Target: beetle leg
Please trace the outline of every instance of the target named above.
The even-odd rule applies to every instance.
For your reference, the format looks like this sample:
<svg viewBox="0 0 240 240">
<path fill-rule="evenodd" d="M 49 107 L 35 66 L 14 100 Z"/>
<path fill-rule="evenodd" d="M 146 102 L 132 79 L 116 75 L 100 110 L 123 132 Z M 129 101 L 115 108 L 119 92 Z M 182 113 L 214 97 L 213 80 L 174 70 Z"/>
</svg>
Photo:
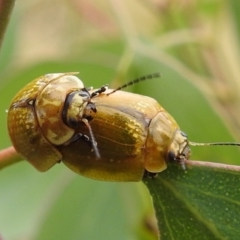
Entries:
<svg viewBox="0 0 240 240">
<path fill-rule="evenodd" d="M 157 178 L 158 174 L 159 173 L 156 173 L 150 172 L 145 169 L 144 173 L 143 178 L 149 178 L 153 179 L 153 180 Z"/>
<path fill-rule="evenodd" d="M 76 133 L 72 138 L 63 144 L 63 146 L 67 146 L 72 143 L 78 142 L 79 140 L 83 140 L 85 142 L 89 142 L 91 148 L 91 141 L 89 137 L 87 135 L 79 133 Z"/>
<path fill-rule="evenodd" d="M 68 141 L 66 145 L 70 145 L 68 144 L 73 143 L 80 141 L 78 140 L 82 140 L 87 143 L 88 143 L 91 148 L 92 146 L 92 142 L 88 136 L 84 134 L 78 133 L 74 135 L 69 142 Z"/>
<path fill-rule="evenodd" d="M 96 143 L 95 139 L 91 126 L 89 124 L 88 120 L 84 118 L 83 117 L 82 121 L 86 126 L 86 128 L 87 126 L 89 131 L 90 137 L 90 141 L 92 142 L 92 146 L 95 153 L 97 159 L 100 159 L 100 155 L 97 145 L 97 141 Z"/>
<path fill-rule="evenodd" d="M 95 142 L 94 144 L 93 142 L 87 135 L 79 133 L 78 133 L 74 135 L 69 141 L 64 144 L 64 146 L 66 146 L 72 143 L 73 143 L 77 142 L 81 140 L 87 143 L 92 150 L 93 152 L 94 150 L 94 145 L 95 147 L 97 143 Z"/>
</svg>

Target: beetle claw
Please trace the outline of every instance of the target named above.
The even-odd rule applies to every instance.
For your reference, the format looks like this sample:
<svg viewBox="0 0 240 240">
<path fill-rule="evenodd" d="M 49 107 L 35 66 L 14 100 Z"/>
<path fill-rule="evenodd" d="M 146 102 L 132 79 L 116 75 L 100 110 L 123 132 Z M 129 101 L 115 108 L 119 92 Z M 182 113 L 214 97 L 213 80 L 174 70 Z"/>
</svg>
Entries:
<svg viewBox="0 0 240 240">
<path fill-rule="evenodd" d="M 150 172 L 145 169 L 144 173 L 143 178 L 149 178 L 153 179 L 153 180 L 157 178 L 158 174 L 159 173 L 156 173 Z"/>
</svg>

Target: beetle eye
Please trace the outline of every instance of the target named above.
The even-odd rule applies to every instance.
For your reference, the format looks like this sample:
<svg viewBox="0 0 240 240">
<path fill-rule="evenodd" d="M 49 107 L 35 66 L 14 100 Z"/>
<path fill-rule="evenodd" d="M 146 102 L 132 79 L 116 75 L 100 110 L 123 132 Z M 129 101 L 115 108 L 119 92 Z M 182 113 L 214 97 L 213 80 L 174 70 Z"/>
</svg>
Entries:
<svg viewBox="0 0 240 240">
<path fill-rule="evenodd" d="M 82 98 L 83 101 L 89 101 L 90 97 L 90 95 L 88 91 L 84 88 L 85 89 L 80 90 L 82 91 L 77 94 Z"/>
</svg>

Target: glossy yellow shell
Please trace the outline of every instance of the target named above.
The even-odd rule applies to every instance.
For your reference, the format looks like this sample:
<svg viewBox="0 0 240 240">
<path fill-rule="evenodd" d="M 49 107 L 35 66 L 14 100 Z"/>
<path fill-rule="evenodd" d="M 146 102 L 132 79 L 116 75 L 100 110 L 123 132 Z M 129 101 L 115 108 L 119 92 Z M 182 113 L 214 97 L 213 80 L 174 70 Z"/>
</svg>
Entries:
<svg viewBox="0 0 240 240">
<path fill-rule="evenodd" d="M 15 148 L 18 152 L 36 168 L 40 171 L 46 171 L 58 162 L 62 160 L 62 156 L 56 147 L 68 141 L 74 135 L 74 130 L 65 125 L 62 119 L 62 111 L 66 96 L 70 92 L 84 87 L 82 81 L 72 75 L 74 73 L 58 73 L 56 74 L 48 74 L 34 80 L 24 87 L 13 99 L 8 112 L 8 128 L 10 137 Z"/>
<path fill-rule="evenodd" d="M 186 135 L 180 131 L 179 127 L 173 118 L 152 98 L 136 94 L 120 91 L 106 95 L 113 90 L 108 90 L 104 87 L 89 92 L 83 85 L 82 81 L 70 73 L 58 73 L 45 75 L 31 82 L 18 93 L 13 100 L 8 112 L 8 129 L 13 145 L 18 152 L 36 168 L 40 171 L 46 171 L 58 162 L 62 162 L 75 172 L 84 176 L 98 180 L 113 181 L 140 181 L 146 172 L 157 173 L 166 169 L 168 160 L 181 161 L 188 158 L 190 152 Z"/>
<path fill-rule="evenodd" d="M 90 124 L 96 140 L 101 157 L 100 159 L 96 159 L 95 155 L 88 144 L 80 141 L 59 148 L 63 156 L 63 162 L 71 169 L 75 172 L 84 176 L 98 180 L 113 181 L 141 181 L 145 170 L 152 172 L 160 172 L 166 169 L 167 154 L 171 146 L 171 142 L 175 133 L 179 128 L 174 119 L 152 98 L 136 94 L 120 91 L 118 91 L 113 94 L 108 96 L 103 93 L 93 100 L 98 110 Z M 88 134 L 87 128 L 81 127 L 78 132 Z"/>
</svg>

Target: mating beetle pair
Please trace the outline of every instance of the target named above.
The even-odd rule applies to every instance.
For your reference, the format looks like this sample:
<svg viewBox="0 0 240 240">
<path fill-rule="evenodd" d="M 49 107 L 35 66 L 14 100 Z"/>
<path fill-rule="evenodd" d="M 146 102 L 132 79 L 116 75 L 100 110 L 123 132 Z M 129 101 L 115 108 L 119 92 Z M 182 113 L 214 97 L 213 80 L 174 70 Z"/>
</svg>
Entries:
<svg viewBox="0 0 240 240">
<path fill-rule="evenodd" d="M 9 134 L 15 149 L 39 171 L 46 171 L 58 162 L 62 162 L 75 172 L 87 177 L 99 180 L 114 181 L 140 181 L 146 172 L 157 173 L 166 169 L 168 160 L 175 160 L 184 166 L 184 161 L 188 159 L 190 154 L 189 143 L 186 135 L 182 132 L 174 119 L 153 98 L 118 90 L 111 90 L 104 86 L 98 90 L 85 89 L 83 82 L 71 73 L 60 73 L 58 74 L 48 74 L 36 79 L 23 88 L 14 98 L 8 112 L 8 124 Z M 146 78 L 157 77 L 150 75 Z M 137 82 L 145 78 L 132 81 Z M 216 145 L 220 143 L 212 143 Z"/>
</svg>

